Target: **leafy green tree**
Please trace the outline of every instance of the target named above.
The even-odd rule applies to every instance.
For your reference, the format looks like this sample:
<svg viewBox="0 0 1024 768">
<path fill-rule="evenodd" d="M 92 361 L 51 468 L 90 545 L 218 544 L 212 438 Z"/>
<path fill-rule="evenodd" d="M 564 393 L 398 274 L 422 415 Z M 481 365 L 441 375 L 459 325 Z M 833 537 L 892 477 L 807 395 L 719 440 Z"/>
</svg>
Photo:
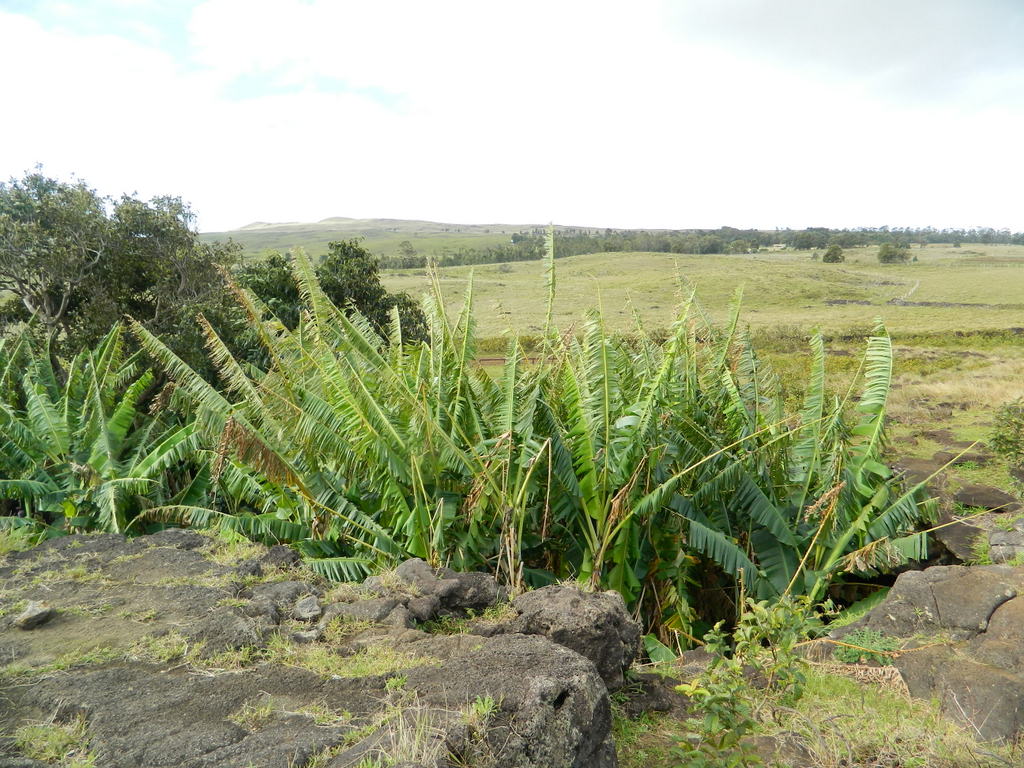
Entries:
<svg viewBox="0 0 1024 768">
<path fill-rule="evenodd" d="M 329 243 L 329 252 L 314 270 L 324 294 L 339 308 L 353 308 L 363 315 L 383 337 L 389 335 L 392 309 L 397 309 L 401 320 L 403 341 L 423 340 L 428 336 L 425 317 L 417 302 L 405 294 L 390 294 L 381 282 L 377 260 L 357 239 Z M 247 265 L 236 273 L 239 283 L 254 292 L 289 329 L 295 328 L 299 321 L 300 297 L 288 257 L 275 252 L 264 261 Z"/>
<path fill-rule="evenodd" d="M 76 292 L 83 287 L 109 252 L 112 235 L 102 199 L 82 181 L 71 184 L 59 182 L 37 171 L 27 174 L 25 178 L 0 185 L 0 291 L 8 291 L 16 302 L 21 304 L 25 315 L 36 319 L 51 337 L 68 326 L 71 306 Z"/>
<path fill-rule="evenodd" d="M 825 263 L 841 263 L 845 261 L 843 250 L 838 244 L 834 243 L 828 247 L 821 260 Z"/>
<path fill-rule="evenodd" d="M 298 288 L 293 278 L 288 257 L 280 252 L 272 252 L 264 260 L 247 263 L 236 271 L 235 277 L 239 284 L 255 293 L 266 305 L 269 310 L 290 330 L 298 326 L 300 302 Z"/>
<path fill-rule="evenodd" d="M 903 264 L 909 262 L 909 252 L 905 245 L 893 242 L 886 242 L 879 245 L 878 258 L 879 262 L 883 264 Z"/>
<path fill-rule="evenodd" d="M 198 240 L 193 212 L 179 197 L 156 197 L 148 203 L 125 195 L 117 201 L 102 198 L 83 182 L 65 183 L 36 172 L 0 185 L 0 289 L 11 293 L 0 315 L 6 328 L 31 321 L 55 355 L 71 356 L 81 348 L 97 344 L 123 315 L 129 314 L 163 336 L 178 351 L 196 365 L 204 360 L 201 338 L 193 318 L 200 311 L 230 335 L 229 326 L 242 327 L 242 315 L 226 291 L 221 272 L 237 259 L 238 247 L 232 243 L 205 244 Z"/>
</svg>

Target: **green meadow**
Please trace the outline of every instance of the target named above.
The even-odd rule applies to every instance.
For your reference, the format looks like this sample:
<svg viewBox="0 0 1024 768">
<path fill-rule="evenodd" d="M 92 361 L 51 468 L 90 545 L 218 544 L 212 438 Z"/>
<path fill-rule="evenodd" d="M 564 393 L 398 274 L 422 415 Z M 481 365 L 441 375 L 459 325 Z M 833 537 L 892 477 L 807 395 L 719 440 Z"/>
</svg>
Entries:
<svg viewBox="0 0 1024 768">
<path fill-rule="evenodd" d="M 895 375 L 890 411 L 894 424 L 890 458 L 931 459 L 935 452 L 990 439 L 994 409 L 1024 394 L 1024 246 L 966 244 L 959 248 L 940 244 L 911 248 L 911 264 L 879 265 L 876 247 L 846 249 L 844 263 L 824 264 L 809 251 L 766 251 L 742 255 L 683 255 L 656 253 L 603 253 L 558 259 L 554 320 L 561 329 L 580 324 L 588 308 L 601 306 L 606 323 L 628 333 L 639 319 L 649 331 L 668 327 L 677 305 L 694 291 L 703 309 L 716 321 L 724 322 L 738 289 L 742 290 L 742 322 L 749 325 L 761 350 L 780 376 L 792 406 L 798 404 L 809 367 L 807 340 L 813 328 L 820 328 L 828 340 L 828 379 L 838 390 L 855 375 L 865 339 L 878 318 L 884 322 L 895 342 Z M 546 294 L 540 261 L 438 269 L 439 284 L 449 307 L 459 306 L 472 274 L 480 337 L 491 337 L 489 364 L 497 364 L 504 345 L 500 337 L 512 331 L 529 337 L 543 328 Z M 957 468 L 948 472 L 948 490 L 974 481 L 1010 488 L 1014 484 L 1003 461 Z M 428 289 L 430 277 L 422 269 L 385 272 L 387 289 L 419 295 Z"/>
<path fill-rule="evenodd" d="M 951 331 L 995 331 L 1024 325 L 1024 246 L 930 246 L 910 251 L 917 261 L 904 265 L 879 265 L 875 246 L 846 250 L 846 263 L 826 264 L 813 260 L 810 251 L 761 252 L 743 255 L 687 255 L 656 253 L 609 253 L 578 256 L 557 260 L 558 293 L 554 312 L 561 328 L 579 320 L 586 308 L 602 306 L 608 321 L 624 331 L 634 326 L 633 310 L 650 328 L 668 326 L 678 303 L 694 289 L 706 311 L 723 318 L 738 287 L 743 291 L 744 320 L 754 329 L 787 333 L 819 327 L 827 334 L 846 334 L 870 329 L 876 317 L 882 317 L 893 336 L 945 334 Z M 438 271 L 444 296 L 457 306 L 472 273 L 481 335 L 499 335 L 510 329 L 529 334 L 542 329 L 546 298 L 540 261 L 450 268 Z M 386 272 L 387 288 L 417 294 L 427 290 L 430 280 L 423 269 Z M 906 300 L 906 305 L 888 303 L 894 300 Z"/>
</svg>

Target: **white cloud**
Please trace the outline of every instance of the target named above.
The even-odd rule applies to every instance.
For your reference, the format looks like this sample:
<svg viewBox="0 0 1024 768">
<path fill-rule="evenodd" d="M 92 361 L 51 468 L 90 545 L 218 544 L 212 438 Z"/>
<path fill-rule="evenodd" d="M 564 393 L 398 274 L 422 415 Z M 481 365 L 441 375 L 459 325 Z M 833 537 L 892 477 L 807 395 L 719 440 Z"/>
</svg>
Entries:
<svg viewBox="0 0 1024 768">
<path fill-rule="evenodd" d="M 196 6 L 188 27 L 189 57 L 175 57 L 143 40 L 50 28 L 24 16 L 0 13 L 0 67 L 20 74 L 2 85 L 8 115 L 0 124 L 0 172 L 17 175 L 40 160 L 52 174 L 75 171 L 105 192 L 177 193 L 193 201 L 205 229 L 227 228 L 255 220 L 311 220 L 334 215 L 403 217 L 472 222 L 558 222 L 618 226 L 988 225 L 1024 228 L 1024 215 L 1006 192 L 1006 180 L 1020 174 L 1024 161 L 1013 149 L 1024 122 L 1015 106 L 965 110 L 961 100 L 900 103 L 878 97 L 871 78 L 844 76 L 831 67 L 796 66 L 805 59 L 766 56 L 755 47 L 701 35 L 700 19 L 680 18 L 663 2 L 614 3 L 336 2 L 209 0 Z M 990 63 L 971 87 L 997 96 L 1017 81 Z"/>
</svg>

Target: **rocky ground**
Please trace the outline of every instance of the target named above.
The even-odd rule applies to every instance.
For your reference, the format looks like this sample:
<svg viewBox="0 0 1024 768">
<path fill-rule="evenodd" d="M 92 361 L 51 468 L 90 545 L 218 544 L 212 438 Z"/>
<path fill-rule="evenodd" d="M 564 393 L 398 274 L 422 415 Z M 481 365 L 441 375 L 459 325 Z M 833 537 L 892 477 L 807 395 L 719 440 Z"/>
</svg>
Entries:
<svg viewBox="0 0 1024 768">
<path fill-rule="evenodd" d="M 131 540 L 115 535 L 70 536 L 0 559 L 0 765 L 9 768 L 49 765 L 135 767 L 186 766 L 325 768 L 378 765 L 429 766 L 450 765 L 615 767 L 608 690 L 617 690 L 638 649 L 639 632 L 616 593 L 593 594 L 559 586 L 534 591 L 508 602 L 491 576 L 432 569 L 417 559 L 361 585 L 332 586 L 302 567 L 289 549 L 226 543 L 191 531 L 172 530 Z"/>
<path fill-rule="evenodd" d="M 610 768 L 619 764 L 611 730 L 614 705 L 620 729 L 645 729 L 651 712 L 662 712 L 665 762 L 639 762 L 626 746 L 627 765 L 674 766 L 671 745 L 682 737 L 687 702 L 671 686 L 699 675 L 711 657 L 697 650 L 646 675 L 631 667 L 638 652 L 639 630 L 616 593 L 588 593 L 569 586 L 547 587 L 510 599 L 488 574 L 459 574 L 414 560 L 357 585 L 331 585 L 306 569 L 288 547 L 265 548 L 180 529 L 130 540 L 114 535 L 69 536 L 0 558 L 0 768 L 215 766 L 304 768 L 484 766 Z M 937 566 L 901 574 L 883 604 L 822 642 L 831 669 L 834 642 L 864 642 L 864 630 L 890 641 L 897 679 L 914 698 L 933 701 L 980 742 L 1011 743 L 1024 734 L 1024 566 Z M 815 768 L 830 764 L 786 727 L 776 734 L 756 737 L 750 742 L 767 764 Z M 828 673 L 854 677 L 878 668 L 868 661 Z"/>
<path fill-rule="evenodd" d="M 1024 566 L 991 565 L 987 566 L 939 566 L 901 574 L 882 604 L 860 620 L 832 633 L 832 638 L 864 644 L 864 629 L 897 640 L 893 662 L 912 697 L 939 700 L 943 712 L 984 741 L 1014 742 L 1024 736 Z"/>
</svg>

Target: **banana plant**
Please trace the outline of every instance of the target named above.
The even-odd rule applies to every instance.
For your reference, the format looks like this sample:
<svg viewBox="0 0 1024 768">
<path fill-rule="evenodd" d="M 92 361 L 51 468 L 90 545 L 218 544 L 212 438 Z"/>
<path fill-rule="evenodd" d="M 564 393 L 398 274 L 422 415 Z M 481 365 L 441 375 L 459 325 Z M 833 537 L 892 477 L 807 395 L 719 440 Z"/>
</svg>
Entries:
<svg viewBox="0 0 1024 768">
<path fill-rule="evenodd" d="M 141 370 L 137 354 L 127 355 L 123 329 L 118 325 L 93 349 L 80 352 L 68 363 L 66 371 L 57 371 L 48 349 L 34 350 L 29 342 L 22 338 L 3 359 L 5 401 L 0 402 L 0 499 L 5 499 L 16 515 L 57 529 L 123 532 L 133 517 L 148 506 L 171 500 L 194 500 L 204 496 L 206 489 L 201 472 L 187 466 L 200 444 L 195 424 L 180 424 L 173 418 L 150 415 L 141 405 L 154 386 L 153 371 Z M 21 376 L 19 387 L 8 387 L 17 363 Z"/>
<path fill-rule="evenodd" d="M 205 446 L 214 498 L 204 505 L 169 502 L 153 506 L 144 519 L 221 525 L 261 539 L 293 541 L 325 575 L 349 577 L 411 555 L 460 568 L 491 568 L 514 586 L 574 578 L 598 588 L 615 588 L 648 624 L 687 632 L 697 617 L 710 615 L 703 587 L 729 592 L 768 597 L 794 591 L 820 596 L 830 580 L 890 558 L 921 554 L 913 526 L 928 513 L 914 494 L 902 492 L 882 461 L 893 349 L 881 327 L 868 342 L 862 398 L 829 397 L 825 382 L 823 341 L 811 339 L 812 371 L 802 411 L 794 417 L 785 414 L 777 380 L 742 326 L 738 295 L 724 328 L 712 322 L 691 293 L 683 296 L 667 341 L 655 341 L 640 325 L 630 337 L 610 333 L 599 311 L 588 315 L 580 333 L 559 334 L 551 325 L 555 261 L 548 259 L 549 312 L 539 360 L 528 360 L 516 337 L 509 338 L 503 369 L 489 373 L 477 366 L 471 277 L 462 309 L 448 317 L 437 281 L 424 302 L 430 328 L 430 342 L 406 344 L 396 315 L 388 344 L 353 307 L 334 307 L 320 288 L 308 256 L 294 250 L 291 265 L 303 306 L 298 326 L 289 331 L 253 294 L 234 289 L 265 349 L 265 370 L 238 362 L 210 325 L 201 320 L 223 388 L 213 387 L 138 323 L 131 326 L 142 346 L 174 380 L 195 417 L 191 428 Z"/>
</svg>

